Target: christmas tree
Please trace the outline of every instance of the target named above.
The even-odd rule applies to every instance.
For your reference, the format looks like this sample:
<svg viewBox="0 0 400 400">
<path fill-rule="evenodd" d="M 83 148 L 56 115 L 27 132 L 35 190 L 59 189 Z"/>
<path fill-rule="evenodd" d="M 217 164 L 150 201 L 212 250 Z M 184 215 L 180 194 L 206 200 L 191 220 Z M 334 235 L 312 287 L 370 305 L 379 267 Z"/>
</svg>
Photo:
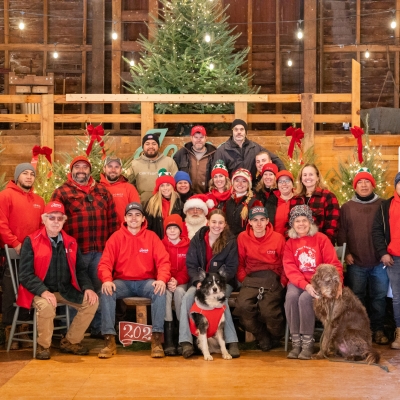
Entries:
<svg viewBox="0 0 400 400">
<path fill-rule="evenodd" d="M 241 94 L 254 93 L 256 89 L 249 87 L 249 75 L 239 71 L 249 50 L 248 48 L 235 52 L 234 43 L 240 34 L 232 34 L 235 28 L 230 28 L 227 22 L 228 17 L 225 13 L 227 7 L 221 9 L 218 0 L 159 0 L 162 5 L 159 12 L 159 18 L 153 16 L 154 23 L 148 28 L 153 32 L 153 39 L 149 40 L 142 36 L 139 42 L 142 46 L 141 58 L 140 63 L 131 67 L 132 82 L 126 82 L 126 89 L 133 93 L 160 94 Z M 233 113 L 233 105 L 228 103 L 214 104 L 155 104 L 156 113 Z"/>
<path fill-rule="evenodd" d="M 347 162 L 339 161 L 339 171 L 337 171 L 333 168 L 327 173 L 327 180 L 330 190 L 335 193 L 340 205 L 341 205 L 350 200 L 354 196 L 353 180 L 355 175 L 360 168 L 367 168 L 373 176 L 376 182 L 376 186 L 374 192 L 379 196 L 383 198 L 389 197 L 387 192 L 390 185 L 387 181 L 387 172 L 388 162 L 383 160 L 380 146 L 377 149 L 371 142 L 368 134 L 366 132 L 360 139 L 364 138 L 364 143 L 362 149 L 362 162 L 359 160 L 357 147 L 354 149 L 353 156 L 348 158 Z"/>
</svg>

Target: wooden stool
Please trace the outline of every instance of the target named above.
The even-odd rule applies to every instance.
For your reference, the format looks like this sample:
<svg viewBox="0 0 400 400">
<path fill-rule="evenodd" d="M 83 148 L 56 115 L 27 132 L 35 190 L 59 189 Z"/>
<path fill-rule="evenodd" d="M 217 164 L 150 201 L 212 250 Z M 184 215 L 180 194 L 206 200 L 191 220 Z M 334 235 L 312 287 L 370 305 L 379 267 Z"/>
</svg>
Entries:
<svg viewBox="0 0 400 400">
<path fill-rule="evenodd" d="M 151 300 L 147 298 L 139 297 L 129 297 L 123 299 L 124 303 L 129 307 L 135 306 L 136 308 L 136 322 L 142 324 L 147 324 L 147 306 L 151 305 Z"/>
</svg>

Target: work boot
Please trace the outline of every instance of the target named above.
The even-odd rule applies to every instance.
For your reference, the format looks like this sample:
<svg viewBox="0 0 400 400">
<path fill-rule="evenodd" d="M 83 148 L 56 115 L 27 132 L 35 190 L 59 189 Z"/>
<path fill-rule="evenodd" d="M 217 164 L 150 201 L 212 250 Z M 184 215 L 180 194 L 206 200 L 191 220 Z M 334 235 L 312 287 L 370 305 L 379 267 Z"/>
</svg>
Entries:
<svg viewBox="0 0 400 400">
<path fill-rule="evenodd" d="M 391 347 L 392 349 L 396 349 L 400 350 L 400 327 L 397 327 L 396 329 L 395 336 L 395 340 L 392 342 Z"/>
<path fill-rule="evenodd" d="M 182 356 L 187 359 L 188 358 L 194 354 L 194 348 L 192 343 L 188 342 L 182 342 L 180 344 L 182 348 Z"/>
<path fill-rule="evenodd" d="M 240 357 L 240 353 L 239 349 L 238 344 L 237 342 L 233 342 L 228 345 L 228 352 L 232 357 L 233 358 L 238 358 Z"/>
<path fill-rule="evenodd" d="M 5 340 L 6 348 L 8 345 L 9 339 L 11 331 L 11 326 L 6 326 L 5 331 Z M 18 350 L 19 348 L 19 342 L 15 341 L 12 341 L 11 345 L 10 350 Z"/>
<path fill-rule="evenodd" d="M 296 359 L 298 358 L 300 353 L 301 353 L 302 347 L 302 343 L 300 334 L 293 334 L 291 335 L 292 345 L 292 349 L 287 356 L 288 359 Z"/>
<path fill-rule="evenodd" d="M 22 334 L 24 335 L 19 335 L 18 337 L 25 340 L 29 340 L 29 342 L 20 342 L 20 347 L 25 348 L 32 348 L 33 346 L 33 341 L 28 334 Z M 19 327 L 18 331 L 19 333 L 26 332 L 30 331 L 30 325 L 28 324 L 21 324 Z"/>
<path fill-rule="evenodd" d="M 374 332 L 373 337 L 373 341 L 377 344 L 382 345 L 386 345 L 389 343 L 389 339 L 387 338 L 385 334 L 382 330 L 377 330 L 379 331 Z"/>
<path fill-rule="evenodd" d="M 161 343 L 162 333 L 160 332 L 154 332 L 152 333 L 151 342 L 151 357 L 154 358 L 160 358 L 165 357 L 164 351 Z"/>
<path fill-rule="evenodd" d="M 164 324 L 164 352 L 166 356 L 175 356 L 178 354 L 175 345 L 173 341 L 173 321 L 165 321 Z"/>
<path fill-rule="evenodd" d="M 116 346 L 115 337 L 116 336 L 108 334 L 110 335 L 104 335 L 105 345 L 105 347 L 98 352 L 98 357 L 101 358 L 110 358 L 117 353 Z"/>
<path fill-rule="evenodd" d="M 42 346 L 39 344 L 37 344 L 36 359 L 41 360 L 46 360 L 50 359 L 50 350 L 48 347 L 47 349 Z"/>
<path fill-rule="evenodd" d="M 303 360 L 310 360 L 312 357 L 314 348 L 314 344 L 315 340 L 314 341 L 313 335 L 302 335 L 302 345 L 300 354 L 298 355 L 298 359 Z"/>
<path fill-rule="evenodd" d="M 81 343 L 71 344 L 67 338 L 63 338 L 60 343 L 60 351 L 64 353 L 70 353 L 76 355 L 87 355 L 89 352 L 88 348 L 83 346 Z"/>
<path fill-rule="evenodd" d="M 262 326 L 262 328 L 255 332 L 252 332 L 258 342 L 258 345 L 263 352 L 266 352 L 272 349 L 271 337 L 265 326 Z"/>
</svg>

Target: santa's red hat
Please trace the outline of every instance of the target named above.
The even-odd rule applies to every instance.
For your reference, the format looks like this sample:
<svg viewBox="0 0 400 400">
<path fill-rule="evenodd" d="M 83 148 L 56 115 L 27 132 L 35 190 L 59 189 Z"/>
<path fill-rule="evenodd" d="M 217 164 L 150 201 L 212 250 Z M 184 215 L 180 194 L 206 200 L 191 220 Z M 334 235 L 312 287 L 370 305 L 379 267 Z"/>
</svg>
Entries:
<svg viewBox="0 0 400 400">
<path fill-rule="evenodd" d="M 209 209 L 211 209 L 215 207 L 215 205 L 214 201 L 205 194 L 198 194 L 191 197 L 185 202 L 183 210 L 186 215 L 188 209 L 194 208 L 198 208 L 202 209 L 205 215 L 207 215 L 209 211 Z"/>
</svg>

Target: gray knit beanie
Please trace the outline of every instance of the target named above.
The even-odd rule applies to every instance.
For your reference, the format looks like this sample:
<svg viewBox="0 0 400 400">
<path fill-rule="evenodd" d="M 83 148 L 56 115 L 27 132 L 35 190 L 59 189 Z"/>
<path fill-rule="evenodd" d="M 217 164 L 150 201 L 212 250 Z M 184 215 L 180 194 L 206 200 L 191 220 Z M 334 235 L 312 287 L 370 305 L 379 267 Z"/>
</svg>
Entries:
<svg viewBox="0 0 400 400">
<path fill-rule="evenodd" d="M 311 222 L 309 223 L 314 223 L 314 221 L 312 215 L 312 211 L 310 207 L 306 205 L 298 205 L 296 206 L 295 206 L 291 209 L 290 214 L 289 223 L 290 227 L 293 227 L 294 220 L 298 217 L 300 216 L 304 216 Z"/>
<path fill-rule="evenodd" d="M 36 173 L 34 167 L 29 163 L 22 163 L 18 165 L 17 165 L 15 169 L 14 178 L 15 183 L 16 183 L 20 175 L 23 171 L 28 170 L 33 171 L 35 176 L 36 176 Z"/>
<path fill-rule="evenodd" d="M 400 172 L 398 172 L 395 177 L 394 186 L 396 187 L 397 184 L 400 180 Z"/>
</svg>

